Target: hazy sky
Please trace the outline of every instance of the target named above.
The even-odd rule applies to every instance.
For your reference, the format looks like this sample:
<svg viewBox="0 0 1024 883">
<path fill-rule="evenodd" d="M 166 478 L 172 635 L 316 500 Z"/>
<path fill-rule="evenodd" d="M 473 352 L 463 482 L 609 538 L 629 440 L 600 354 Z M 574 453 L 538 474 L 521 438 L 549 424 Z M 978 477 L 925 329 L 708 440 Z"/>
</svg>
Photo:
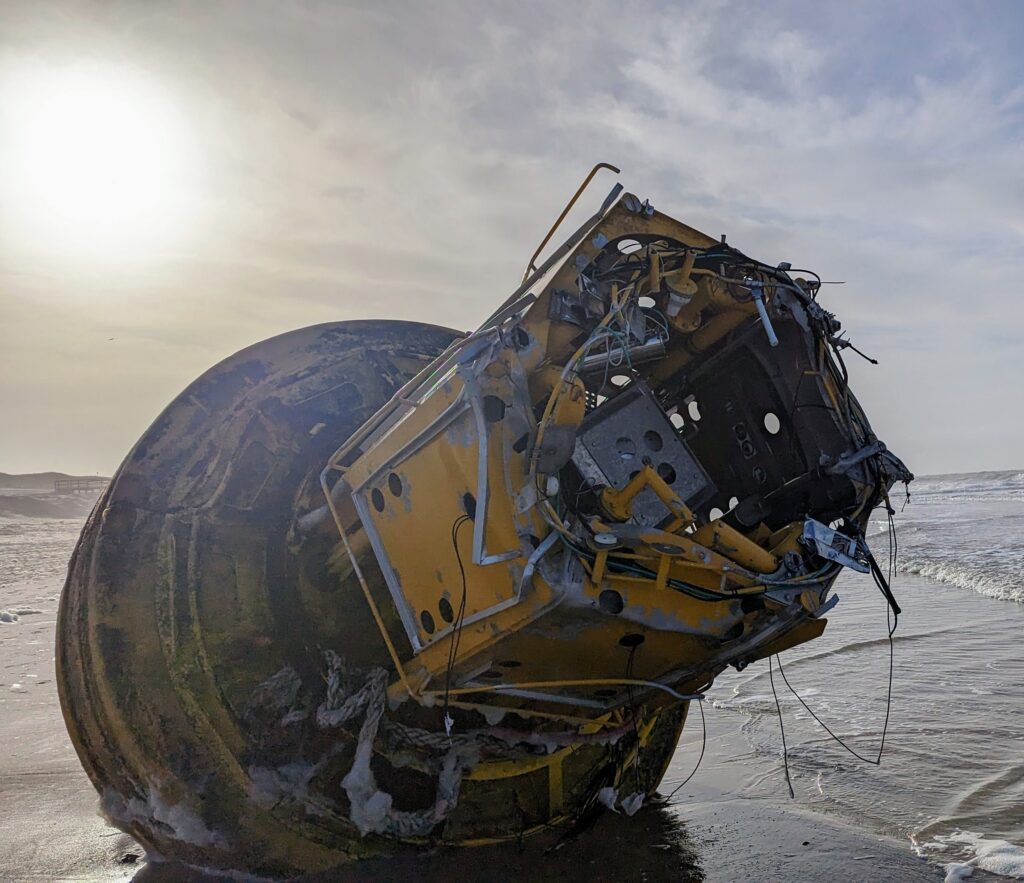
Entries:
<svg viewBox="0 0 1024 883">
<path fill-rule="evenodd" d="M 167 402 L 208 366 L 251 342 L 306 324 L 363 317 L 394 317 L 473 328 L 514 288 L 530 253 L 588 167 L 602 159 L 622 167 L 621 183 L 659 208 L 768 262 L 786 260 L 847 284 L 827 287 L 822 299 L 879 367 L 850 356 L 855 388 L 878 433 L 917 473 L 1024 467 L 1024 53 L 1024 8 L 1015 3 L 454 3 L 22 3 L 0 2 L 0 471 L 110 472 Z M 123 131 L 102 105 L 105 84 L 132 109 Z M 27 118 L 49 108 L 59 117 L 40 130 Z M 591 209 L 613 183 L 609 176 L 591 193 Z M 93 83 L 82 101 L 66 84 Z"/>
</svg>

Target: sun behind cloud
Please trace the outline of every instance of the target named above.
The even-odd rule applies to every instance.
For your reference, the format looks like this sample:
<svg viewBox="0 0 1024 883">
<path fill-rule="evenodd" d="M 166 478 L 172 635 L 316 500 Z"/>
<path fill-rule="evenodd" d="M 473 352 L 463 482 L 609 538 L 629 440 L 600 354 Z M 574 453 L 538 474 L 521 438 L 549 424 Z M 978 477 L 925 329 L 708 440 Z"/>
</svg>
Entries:
<svg viewBox="0 0 1024 883">
<path fill-rule="evenodd" d="M 83 63 L 58 66 L 28 65 L 0 72 L 0 195 L 8 224 L 31 246 L 53 254 L 92 258 L 138 257 L 171 244 L 189 223 L 194 204 L 194 178 L 197 164 L 188 121 L 170 97 L 139 71 Z"/>
</svg>

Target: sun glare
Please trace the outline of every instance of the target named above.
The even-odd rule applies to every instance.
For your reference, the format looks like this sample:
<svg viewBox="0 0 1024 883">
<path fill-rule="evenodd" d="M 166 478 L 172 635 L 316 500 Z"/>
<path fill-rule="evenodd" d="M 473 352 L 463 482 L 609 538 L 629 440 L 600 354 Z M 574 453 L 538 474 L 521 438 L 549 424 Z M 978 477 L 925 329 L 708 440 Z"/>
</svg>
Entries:
<svg viewBox="0 0 1024 883">
<path fill-rule="evenodd" d="M 58 69 L 33 69 L 7 73 L 0 83 L 0 196 L 6 204 L 6 222 L 23 238 L 48 251 L 93 257 L 133 257 L 170 244 L 186 223 L 192 188 L 193 160 L 187 124 L 170 99 L 156 85 L 129 70 L 71 67 Z"/>
</svg>

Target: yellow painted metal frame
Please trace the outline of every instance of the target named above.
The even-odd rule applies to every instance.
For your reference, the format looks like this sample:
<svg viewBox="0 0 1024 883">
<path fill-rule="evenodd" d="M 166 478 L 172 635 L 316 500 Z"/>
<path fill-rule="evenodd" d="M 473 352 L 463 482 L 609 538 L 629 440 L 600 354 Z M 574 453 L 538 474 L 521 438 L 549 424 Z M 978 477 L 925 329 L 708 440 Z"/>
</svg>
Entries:
<svg viewBox="0 0 1024 883">
<path fill-rule="evenodd" d="M 709 310 L 712 317 L 690 335 L 690 346 L 669 354 L 651 373 L 674 370 L 754 314 L 754 306 L 731 299 L 723 290 L 738 281 L 694 267 L 691 259 L 678 271 L 663 272 L 660 262 L 630 291 L 611 287 L 610 308 L 585 343 L 573 342 L 573 329 L 548 317 L 551 291 L 573 286 L 577 263 L 590 262 L 606 242 L 625 237 L 662 237 L 703 249 L 716 241 L 656 211 L 638 210 L 639 201 L 627 195 L 528 277 L 549 233 L 531 260 L 525 284 L 483 328 L 463 338 L 408 383 L 331 458 L 320 479 L 338 532 L 399 676 L 396 688 L 424 703 L 444 699 L 521 710 L 498 699 L 512 690 L 548 690 L 555 706 L 570 692 L 629 686 L 684 697 L 654 677 L 524 678 L 506 672 L 506 684 L 459 683 L 442 691 L 429 685 L 454 667 L 463 680 L 492 663 L 496 649 L 509 644 L 509 637 L 558 608 L 559 596 L 540 572 L 528 566 L 529 548 L 508 552 L 506 563 L 474 560 L 464 566 L 467 622 L 458 619 L 437 631 L 426 617 L 423 627 L 412 620 L 412 610 L 429 610 L 439 591 L 456 610 L 461 600 L 450 563 L 438 566 L 434 589 L 428 588 L 430 561 L 446 554 L 435 530 L 421 520 L 408 522 L 395 504 L 375 515 L 358 496 L 391 469 L 402 472 L 411 489 L 405 511 L 433 511 L 435 523 L 447 524 L 460 517 L 460 499 L 475 492 L 474 475 L 485 475 L 497 498 L 474 501 L 485 518 L 474 522 L 474 557 L 492 541 L 502 552 L 524 535 L 524 523 L 535 536 L 561 536 L 571 549 L 580 540 L 567 530 L 551 501 L 536 456 L 510 454 L 513 445 L 502 427 L 480 430 L 489 435 L 486 469 L 479 465 L 483 435 L 460 441 L 438 423 L 468 395 L 495 395 L 511 408 L 517 404 L 501 391 L 516 388 L 513 375 L 526 378 L 530 399 L 521 410 L 528 421 L 531 409 L 544 406 L 532 427 L 534 450 L 541 450 L 550 427 L 575 427 L 583 417 L 581 385 L 576 368 L 596 337 L 642 293 L 658 295 L 658 289 L 682 291 L 692 299 L 675 318 L 689 328 L 697 309 Z M 732 601 L 771 589 L 762 579 L 777 569 L 781 555 L 796 543 L 796 533 L 775 549 L 755 533 L 745 534 L 725 524 L 696 525 L 693 513 L 649 466 L 624 488 L 606 490 L 603 499 L 611 523 L 593 519 L 590 528 L 617 537 L 614 548 L 593 548 L 591 559 L 581 558 L 586 596 L 596 598 L 606 586 L 626 592 L 630 602 L 690 625 L 696 635 L 707 631 L 707 618 L 736 622 Z M 401 616 L 414 648 L 411 656 L 396 643 L 345 534 L 360 527 L 370 531 L 390 589 L 407 608 Z M 676 517 L 663 529 L 626 527 L 633 497 L 649 487 Z M 346 525 L 334 500 L 339 491 L 329 479 L 336 474 L 356 503 L 360 519 Z M 696 602 L 666 589 L 673 579 L 700 587 L 713 600 Z M 611 562 L 641 564 L 653 577 L 610 571 Z M 514 328 L 531 343 L 519 350 L 509 341 Z M 829 376 L 821 379 L 836 408 L 839 402 Z M 520 462 L 526 473 L 515 487 L 508 481 Z M 518 581 L 524 594 L 515 597 L 511 587 Z M 501 446 L 504 462 L 497 462 L 494 448 Z M 561 720 L 588 719 L 566 713 Z"/>
</svg>

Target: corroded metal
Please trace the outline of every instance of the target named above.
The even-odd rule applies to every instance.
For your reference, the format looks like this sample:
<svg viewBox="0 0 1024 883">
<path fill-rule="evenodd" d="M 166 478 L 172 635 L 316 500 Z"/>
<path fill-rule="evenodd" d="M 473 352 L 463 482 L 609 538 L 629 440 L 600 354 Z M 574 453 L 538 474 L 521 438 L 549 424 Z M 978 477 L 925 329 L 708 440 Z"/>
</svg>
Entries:
<svg viewBox="0 0 1024 883">
<path fill-rule="evenodd" d="M 909 471 L 875 438 L 832 353 L 838 322 L 817 304 L 815 284 L 758 262 L 626 195 L 603 206 L 473 334 L 404 322 L 343 322 L 294 331 L 244 350 L 204 374 L 174 401 L 132 450 L 90 517 L 73 558 L 61 606 L 57 661 L 62 703 L 72 739 L 112 821 L 159 854 L 206 866 L 272 874 L 319 870 L 407 845 L 492 843 L 583 820 L 604 805 L 633 810 L 658 787 L 690 708 L 727 664 L 739 667 L 818 636 L 825 627 L 826 596 L 842 565 L 873 562 L 862 535 L 870 511 Z M 825 554 L 815 542 L 826 535 L 843 544 L 843 555 Z"/>
</svg>

